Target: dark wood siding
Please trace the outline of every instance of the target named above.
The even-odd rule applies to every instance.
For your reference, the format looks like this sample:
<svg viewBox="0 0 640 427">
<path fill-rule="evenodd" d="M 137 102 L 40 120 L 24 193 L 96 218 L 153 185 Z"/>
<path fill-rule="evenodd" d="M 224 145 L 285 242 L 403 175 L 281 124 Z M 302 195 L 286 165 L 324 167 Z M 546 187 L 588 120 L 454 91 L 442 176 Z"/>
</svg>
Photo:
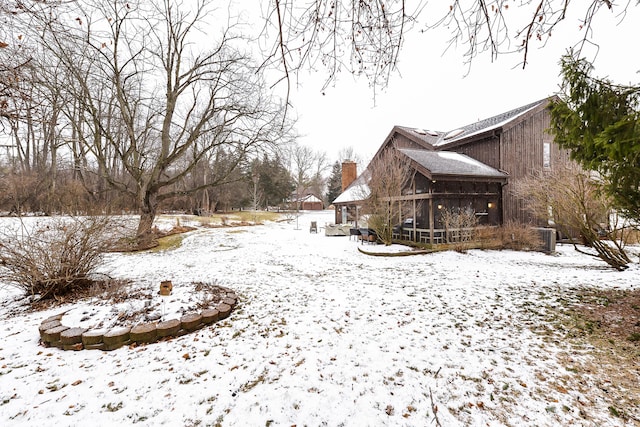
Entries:
<svg viewBox="0 0 640 427">
<path fill-rule="evenodd" d="M 405 136 L 398 133 L 393 136 L 393 142 L 396 148 L 419 149 L 426 149 L 421 145 L 416 142 L 411 140 Z"/>
<path fill-rule="evenodd" d="M 509 184 L 503 188 L 503 216 L 505 221 L 514 221 L 524 223 L 530 223 L 542 226 L 546 225 L 533 217 L 527 209 L 525 199 L 518 197 L 514 194 L 514 188 L 516 183 L 525 177 L 539 175 L 542 171 L 556 168 L 568 161 L 568 152 L 559 148 L 553 141 L 552 135 L 547 132 L 550 125 L 550 115 L 548 109 L 542 109 L 504 131 L 501 136 L 501 156 L 499 168 L 509 173 Z M 544 143 L 550 143 L 550 155 L 551 161 L 548 168 L 544 168 Z"/>
<path fill-rule="evenodd" d="M 496 169 L 500 169 L 500 142 L 499 137 L 496 136 L 478 141 L 474 141 L 473 143 L 459 147 L 455 151 L 459 153 L 464 154 Z"/>
</svg>

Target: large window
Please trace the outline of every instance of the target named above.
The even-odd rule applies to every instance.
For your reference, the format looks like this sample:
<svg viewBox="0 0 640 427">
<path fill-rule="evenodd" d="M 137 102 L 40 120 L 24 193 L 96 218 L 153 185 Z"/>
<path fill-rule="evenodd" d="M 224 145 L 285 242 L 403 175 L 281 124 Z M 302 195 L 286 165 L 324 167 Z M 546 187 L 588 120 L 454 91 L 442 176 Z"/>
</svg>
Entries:
<svg viewBox="0 0 640 427">
<path fill-rule="evenodd" d="M 543 168 L 546 169 L 550 169 L 551 167 L 551 143 L 549 142 L 544 142 L 543 145 Z"/>
</svg>

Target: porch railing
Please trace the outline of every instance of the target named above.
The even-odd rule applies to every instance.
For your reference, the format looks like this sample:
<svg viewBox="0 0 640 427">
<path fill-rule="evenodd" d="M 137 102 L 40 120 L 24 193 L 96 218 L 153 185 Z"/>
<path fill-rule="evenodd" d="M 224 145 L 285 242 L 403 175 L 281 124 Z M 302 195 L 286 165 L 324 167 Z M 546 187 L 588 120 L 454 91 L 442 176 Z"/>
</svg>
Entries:
<svg viewBox="0 0 640 427">
<path fill-rule="evenodd" d="M 434 229 L 433 232 L 433 240 L 431 237 L 431 229 L 415 228 L 395 228 L 393 234 L 393 239 L 410 241 L 428 244 L 438 244 L 471 240 L 474 230 L 473 228 Z"/>
</svg>

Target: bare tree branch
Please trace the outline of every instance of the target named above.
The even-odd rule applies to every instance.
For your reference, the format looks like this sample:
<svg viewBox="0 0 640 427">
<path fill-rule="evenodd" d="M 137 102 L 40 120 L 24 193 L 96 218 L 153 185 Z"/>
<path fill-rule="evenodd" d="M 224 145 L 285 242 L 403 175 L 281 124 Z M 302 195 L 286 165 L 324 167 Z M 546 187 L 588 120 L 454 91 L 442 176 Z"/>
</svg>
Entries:
<svg viewBox="0 0 640 427">
<path fill-rule="evenodd" d="M 493 61 L 503 54 L 518 53 L 522 55 L 522 66 L 526 67 L 533 41 L 539 42 L 544 46 L 560 23 L 566 19 L 570 4 L 570 0 L 523 0 L 517 4 L 506 0 L 455 0 L 446 4 L 447 11 L 438 12 L 443 3 L 427 5 L 426 1 L 419 1 L 413 10 L 408 10 L 405 0 L 377 0 L 373 1 L 345 0 L 311 0 L 307 1 L 273 0 L 264 14 L 265 24 L 261 35 L 268 41 L 274 31 L 276 36 L 263 64 L 280 67 L 289 90 L 291 83 L 291 74 L 303 69 L 324 70 L 326 74 L 323 90 L 333 82 L 341 71 L 367 78 L 374 89 L 387 86 L 391 73 L 396 72 L 406 34 L 417 26 L 423 33 L 443 28 L 451 34 L 444 51 L 454 46 L 465 46 L 464 61 L 469 65 L 479 55 L 488 54 Z M 581 37 L 577 44 L 581 46 L 591 41 L 591 30 L 595 17 L 602 7 L 618 11 L 622 20 L 630 4 L 617 5 L 609 0 L 589 0 L 583 3 L 571 3 L 571 11 L 584 12 Z M 513 33 L 509 32 L 511 27 L 520 29 Z"/>
</svg>

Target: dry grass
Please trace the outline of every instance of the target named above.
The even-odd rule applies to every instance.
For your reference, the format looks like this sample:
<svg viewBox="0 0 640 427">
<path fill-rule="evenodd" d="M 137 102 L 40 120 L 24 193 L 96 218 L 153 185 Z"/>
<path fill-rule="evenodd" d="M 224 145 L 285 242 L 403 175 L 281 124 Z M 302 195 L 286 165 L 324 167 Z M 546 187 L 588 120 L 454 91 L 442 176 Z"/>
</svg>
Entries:
<svg viewBox="0 0 640 427">
<path fill-rule="evenodd" d="M 175 234 L 171 234 L 157 239 L 157 246 L 151 249 L 152 252 L 157 252 L 174 249 L 180 247 L 184 237 L 183 233 L 177 233 Z"/>
<path fill-rule="evenodd" d="M 239 212 L 234 212 L 232 217 L 236 218 L 240 221 L 259 223 L 266 221 L 277 221 L 281 218 L 281 214 L 276 212 L 264 211 L 243 211 Z"/>
<path fill-rule="evenodd" d="M 538 232 L 531 227 L 526 225 L 508 223 L 500 227 L 479 227 L 476 232 L 476 241 L 481 249 L 488 249 L 535 250 L 540 250 L 543 245 Z"/>
<path fill-rule="evenodd" d="M 281 219 L 283 215 L 282 213 L 267 211 L 235 211 L 231 212 L 219 212 L 204 216 L 184 215 L 161 215 L 165 218 L 174 219 L 178 227 L 181 223 L 194 222 L 198 223 L 201 227 L 220 227 L 246 225 L 254 225 L 261 224 L 266 221 L 277 221 Z"/>
<path fill-rule="evenodd" d="M 585 396 L 591 395 L 589 388 L 595 386 L 605 392 L 610 414 L 633 425 L 640 425 L 640 290 L 587 289 L 577 291 L 578 302 L 562 309 L 560 325 L 566 332 L 567 338 L 576 346 L 581 346 L 585 342 L 590 345 L 588 352 L 592 358 L 577 358 L 572 354 L 562 355 L 560 359 L 568 371 L 575 373 L 563 386 L 581 391 Z M 592 381 L 581 381 L 588 376 Z"/>
<path fill-rule="evenodd" d="M 571 313 L 580 321 L 575 324 L 577 329 L 585 331 L 590 334 L 602 333 L 608 341 L 621 343 L 630 348 L 635 348 L 636 356 L 640 356 L 640 339 L 636 338 L 640 335 L 640 290 L 629 290 L 607 289 L 605 290 L 586 290 L 579 293 L 580 303 L 571 308 Z"/>
</svg>

